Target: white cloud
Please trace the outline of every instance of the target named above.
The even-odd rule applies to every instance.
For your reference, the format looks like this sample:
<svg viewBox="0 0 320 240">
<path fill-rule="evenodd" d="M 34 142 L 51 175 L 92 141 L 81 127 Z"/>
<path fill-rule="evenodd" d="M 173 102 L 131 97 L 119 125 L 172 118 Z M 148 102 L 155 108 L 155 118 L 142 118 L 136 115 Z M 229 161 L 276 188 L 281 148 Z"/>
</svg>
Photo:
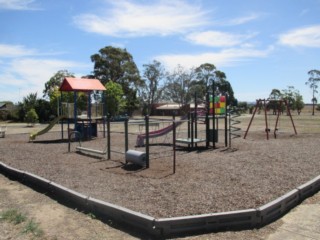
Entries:
<svg viewBox="0 0 320 240">
<path fill-rule="evenodd" d="M 241 25 L 251 21 L 255 20 L 260 17 L 260 15 L 256 13 L 252 13 L 246 16 L 241 17 L 232 19 L 228 21 L 227 20 L 227 25 Z"/>
<path fill-rule="evenodd" d="M 292 47 L 300 47 L 298 46 L 305 47 L 311 47 L 320 48 L 320 25 L 316 25 L 312 26 L 295 29 L 281 35 L 280 35 L 279 39 L 279 43 L 285 45 Z"/>
<path fill-rule="evenodd" d="M 1 84 L 0 89 L 2 93 L 1 96 L 1 100 L 9 100 L 14 102 L 21 101 L 23 96 L 25 96 L 30 93 L 38 92 L 38 97 L 42 97 L 42 92 L 44 88 L 44 85 L 57 71 L 65 69 L 69 70 L 72 73 L 74 69 L 78 69 L 88 68 L 88 66 L 84 64 L 80 64 L 76 62 L 54 59 L 21 58 L 17 58 L 6 64 L 1 66 L 0 73 L 0 80 Z"/>
<path fill-rule="evenodd" d="M 20 45 L 14 45 L 4 44 L 0 44 L 0 58 L 5 58 L 20 57 L 33 55 L 37 55 L 36 50 L 32 49 L 25 48 L 24 46 Z"/>
<path fill-rule="evenodd" d="M 204 25 L 208 24 L 206 18 L 207 12 L 202 9 L 200 5 L 186 3 L 186 2 L 178 0 L 165 0 L 155 3 L 134 3 L 130 1 L 110 1 L 110 6 L 106 7 L 104 11 L 98 15 L 99 14 L 82 14 L 74 17 L 74 23 L 81 29 L 88 32 L 92 32 L 104 35 L 123 37 L 137 36 L 156 35 L 167 35 L 186 32 Z"/>
<path fill-rule="evenodd" d="M 195 44 L 208 46 L 213 47 L 230 47 L 242 44 L 247 40 L 255 36 L 256 35 L 255 33 L 249 34 L 243 35 L 245 34 L 235 34 L 227 33 L 216 31 L 205 31 L 203 32 L 195 32 L 190 34 L 186 36 L 186 40 L 191 42 Z"/>
<path fill-rule="evenodd" d="M 21 101 L 23 96 L 37 92 L 39 97 L 42 97 L 42 92 L 44 88 L 44 85 L 57 71 L 66 69 L 71 72 L 88 74 L 89 69 L 93 67 L 89 64 L 86 64 L 73 61 L 68 61 L 57 58 L 48 57 L 56 54 L 54 53 L 48 53 L 48 54 L 40 52 L 34 49 L 29 49 L 24 46 L 16 45 L 0 44 L 0 80 L 1 84 L 0 87 L 1 97 L 0 101 L 7 100 L 15 102 Z"/>
<path fill-rule="evenodd" d="M 251 48 L 244 48 L 236 49 L 232 48 L 223 50 L 219 52 L 212 52 L 197 54 L 176 54 L 162 55 L 153 57 L 164 64 L 168 70 L 172 70 L 179 64 L 186 68 L 198 67 L 200 65 L 204 63 L 212 63 L 219 68 L 226 66 L 230 66 L 240 62 L 246 61 L 253 58 L 262 58 L 267 56 L 273 49 L 273 47 L 269 47 L 268 49 L 264 50 L 259 50 Z"/>
<path fill-rule="evenodd" d="M 34 2 L 35 4 L 35 0 L 0 0 L 0 9 L 17 10 L 40 10 L 40 8 L 35 7 Z"/>
</svg>

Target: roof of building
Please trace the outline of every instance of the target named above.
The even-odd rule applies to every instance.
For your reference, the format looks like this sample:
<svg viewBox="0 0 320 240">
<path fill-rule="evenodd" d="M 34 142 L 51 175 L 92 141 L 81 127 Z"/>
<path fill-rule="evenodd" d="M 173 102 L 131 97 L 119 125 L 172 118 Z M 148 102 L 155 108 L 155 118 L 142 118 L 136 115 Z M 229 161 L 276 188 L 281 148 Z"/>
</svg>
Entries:
<svg viewBox="0 0 320 240">
<path fill-rule="evenodd" d="M 182 106 L 178 104 L 174 103 L 166 103 L 168 104 L 164 104 L 158 107 L 155 108 L 158 110 L 176 110 L 181 109 Z M 199 108 L 205 108 L 205 105 L 203 104 L 198 104 L 197 107 L 197 108 L 201 109 Z M 195 108 L 195 104 L 194 103 L 190 103 L 192 104 L 189 104 L 190 108 Z"/>
<path fill-rule="evenodd" d="M 158 110 L 176 110 L 181 108 L 181 105 L 177 104 L 166 104 L 162 105 L 156 108 Z"/>
<path fill-rule="evenodd" d="M 0 102 L 0 108 L 6 108 L 6 103 L 4 102 Z"/>
<path fill-rule="evenodd" d="M 105 91 L 106 89 L 98 79 L 93 79 L 79 78 L 65 77 L 59 89 L 59 91 L 81 91 L 86 92 L 96 90 Z"/>
</svg>

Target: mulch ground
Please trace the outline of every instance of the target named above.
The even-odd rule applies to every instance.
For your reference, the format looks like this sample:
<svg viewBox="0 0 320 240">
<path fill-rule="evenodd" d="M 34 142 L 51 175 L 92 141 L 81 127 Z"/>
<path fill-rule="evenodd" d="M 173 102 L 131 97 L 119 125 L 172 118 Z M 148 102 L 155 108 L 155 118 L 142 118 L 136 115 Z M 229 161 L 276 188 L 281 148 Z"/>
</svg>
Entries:
<svg viewBox="0 0 320 240">
<path fill-rule="evenodd" d="M 157 218 L 183 216 L 255 208 L 267 203 L 277 198 L 320 174 L 319 148 L 320 144 L 320 134 L 303 134 L 293 135 L 289 133 L 279 134 L 278 138 L 265 139 L 265 134 L 260 132 L 251 132 L 246 139 L 239 138 L 232 140 L 232 148 L 225 148 L 222 136 L 214 149 L 193 151 L 180 150 L 176 152 L 176 173 L 173 174 L 173 149 L 168 140 L 164 141 L 151 141 L 150 169 L 142 169 L 133 165 L 125 165 L 124 154 L 112 152 L 112 160 L 96 158 L 74 152 L 77 143 L 72 143 L 69 153 L 67 140 L 61 140 L 61 132 L 50 132 L 37 138 L 34 143 L 28 143 L 28 134 L 11 134 L 0 140 L 0 161 L 13 167 L 33 173 L 86 195 L 131 209 Z M 111 136 L 112 151 L 124 152 L 124 136 L 122 132 L 113 132 Z M 83 142 L 81 146 L 102 150 L 106 147 L 106 140 L 101 135 L 94 140 Z M 136 134 L 129 134 L 129 149 L 135 149 Z M 136 150 L 144 151 L 143 147 Z"/>
</svg>

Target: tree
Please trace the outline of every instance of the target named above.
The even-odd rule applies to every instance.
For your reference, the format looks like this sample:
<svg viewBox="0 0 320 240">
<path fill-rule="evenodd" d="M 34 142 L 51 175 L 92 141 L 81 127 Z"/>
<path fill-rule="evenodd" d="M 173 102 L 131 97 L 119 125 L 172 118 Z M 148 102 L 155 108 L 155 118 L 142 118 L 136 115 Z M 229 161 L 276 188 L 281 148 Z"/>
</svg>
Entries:
<svg viewBox="0 0 320 240">
<path fill-rule="evenodd" d="M 43 91 L 43 97 L 51 99 L 55 91 L 57 91 L 61 85 L 64 78 L 67 77 L 74 77 L 74 74 L 69 72 L 66 70 L 60 70 L 52 76 L 45 84 L 45 88 Z"/>
<path fill-rule="evenodd" d="M 318 84 L 320 80 L 320 71 L 318 70 L 310 70 L 308 73 L 310 77 L 309 78 L 307 82 L 304 84 L 309 85 L 310 89 L 311 87 L 312 93 L 312 105 L 313 103 L 312 111 L 312 115 L 314 115 L 314 111 L 315 107 L 317 101 L 316 100 L 315 94 L 318 93 L 317 88 L 318 88 Z"/>
<path fill-rule="evenodd" d="M 226 80 L 226 75 L 225 73 L 220 71 L 216 71 L 216 77 L 215 82 L 216 88 L 218 91 L 220 93 L 228 96 L 228 105 L 230 104 L 235 106 L 237 101 L 234 96 L 234 92 L 231 85 L 229 81 Z"/>
<path fill-rule="evenodd" d="M 43 91 L 43 96 L 44 98 L 49 100 L 50 104 L 51 111 L 49 112 L 54 115 L 58 115 L 58 105 L 60 100 L 61 94 L 59 91 L 59 87 L 60 87 L 65 77 L 74 77 L 74 74 L 70 72 L 67 70 L 60 70 L 54 74 L 45 84 L 45 88 Z M 64 98 L 66 102 L 66 98 L 72 102 L 73 102 L 73 95 L 70 91 L 70 93 L 64 94 Z"/>
<path fill-rule="evenodd" d="M 45 122 L 49 121 L 53 114 L 53 112 L 49 102 L 47 100 L 43 99 L 38 99 L 37 94 L 38 93 L 31 93 L 24 97 L 22 102 L 19 102 L 13 114 L 14 114 L 15 120 L 22 121 L 26 121 L 26 117 L 30 110 L 35 111 L 37 115 L 37 121 L 41 122 Z"/>
<path fill-rule="evenodd" d="M 295 105 L 296 105 L 295 107 L 298 113 L 299 116 L 301 112 L 301 111 L 304 107 L 304 104 L 302 95 L 298 94 L 295 96 L 296 101 L 295 99 Z"/>
<path fill-rule="evenodd" d="M 280 90 L 278 89 L 272 89 L 271 93 L 269 94 L 269 98 L 271 101 L 269 101 L 267 108 L 268 106 L 268 108 L 273 110 L 273 115 L 276 115 L 277 113 L 278 108 L 279 110 L 279 105 L 278 100 L 281 100 L 282 98 L 282 94 Z M 275 101 L 272 101 L 273 99 Z"/>
<path fill-rule="evenodd" d="M 235 102 L 234 93 L 231 85 L 226 79 L 226 75 L 224 72 L 217 70 L 215 66 L 214 65 L 209 63 L 201 64 L 201 65 L 195 69 L 196 77 L 198 84 L 201 85 L 206 86 L 202 88 L 203 93 L 202 91 L 203 98 L 209 90 L 210 92 L 212 88 L 212 81 L 214 81 L 215 85 L 215 95 L 217 92 L 221 94 L 228 95 L 228 103 L 234 104 L 233 103 Z"/>
<path fill-rule="evenodd" d="M 105 85 L 106 89 L 106 101 L 107 111 L 111 116 L 115 116 L 119 114 L 120 110 L 121 112 L 125 106 L 125 102 L 123 98 L 124 93 L 123 92 L 122 87 L 120 84 L 110 81 Z"/>
<path fill-rule="evenodd" d="M 143 79 L 142 79 L 144 82 L 141 88 L 140 96 L 142 100 L 145 104 L 144 108 L 148 114 L 151 114 L 152 106 L 154 103 L 158 102 L 161 97 L 162 92 L 163 88 L 160 88 L 160 83 L 162 79 L 163 79 L 165 75 L 164 71 L 165 71 L 160 62 L 159 62 L 155 60 L 150 64 L 144 64 L 143 67 L 144 67 L 143 74 Z"/>
<path fill-rule="evenodd" d="M 128 109 L 127 109 L 130 113 L 136 108 L 137 100 L 136 98 L 137 88 L 142 85 L 143 82 L 141 80 L 138 69 L 134 61 L 132 56 L 126 49 L 116 48 L 111 46 L 107 46 L 99 50 L 99 53 L 92 55 L 91 58 L 92 62 L 94 62 L 94 68 L 93 75 L 102 82 L 103 85 L 110 81 L 112 81 L 121 85 L 127 102 L 126 105 Z"/>
<path fill-rule="evenodd" d="M 272 90 L 269 96 L 269 99 L 274 100 L 280 100 L 282 98 L 282 94 L 280 90 L 278 89 L 272 89 Z"/>
<path fill-rule="evenodd" d="M 36 114 L 37 112 L 39 122 L 46 122 L 51 121 L 54 114 L 53 110 L 51 107 L 50 102 L 44 99 L 37 99 L 35 107 Z"/>
<path fill-rule="evenodd" d="M 298 90 L 297 90 L 292 86 L 288 86 L 288 88 L 281 91 L 284 93 L 282 93 L 283 99 L 287 100 L 288 105 L 291 110 L 297 110 L 299 116 L 303 107 L 304 107 L 303 98 L 300 94 Z"/>
<path fill-rule="evenodd" d="M 194 85 L 198 85 L 197 89 L 201 91 L 197 93 L 201 96 L 204 100 L 207 93 L 207 92 L 211 90 L 210 87 L 212 85 L 212 81 L 215 80 L 215 75 L 216 69 L 215 65 L 207 63 L 201 65 L 195 69 L 196 78 L 194 83 L 192 84 Z M 202 86 L 202 88 L 198 87 L 201 86 Z"/>
<path fill-rule="evenodd" d="M 30 93 L 30 94 L 23 98 L 23 103 L 25 111 L 26 112 L 27 112 L 31 109 L 34 109 L 36 105 L 37 101 L 37 93 Z"/>
<path fill-rule="evenodd" d="M 71 103 L 74 102 L 74 94 L 73 92 L 69 92 L 63 93 L 62 100 L 61 97 L 61 93 L 59 89 L 65 77 L 75 77 L 74 74 L 66 70 L 60 70 L 52 76 L 49 80 L 49 81 L 45 83 L 45 88 L 43 92 L 45 98 L 49 98 L 50 103 L 51 113 L 53 115 L 58 115 L 58 106 L 60 101 Z M 87 98 L 88 100 L 87 94 L 83 93 L 84 92 L 79 92 L 77 95 L 77 106 L 78 110 L 86 110 L 87 106 Z M 86 78 L 90 78 L 89 74 Z"/>
<path fill-rule="evenodd" d="M 38 116 L 34 108 L 32 108 L 28 111 L 27 112 L 25 117 L 25 121 L 32 126 L 34 126 L 34 125 L 38 120 Z"/>
<path fill-rule="evenodd" d="M 164 99 L 177 103 L 182 106 L 190 102 L 191 98 L 190 93 L 190 84 L 193 78 L 192 71 L 191 72 L 187 72 L 181 65 L 178 65 L 173 71 L 173 73 L 168 73 L 167 75 L 166 82 L 164 88 Z"/>
</svg>

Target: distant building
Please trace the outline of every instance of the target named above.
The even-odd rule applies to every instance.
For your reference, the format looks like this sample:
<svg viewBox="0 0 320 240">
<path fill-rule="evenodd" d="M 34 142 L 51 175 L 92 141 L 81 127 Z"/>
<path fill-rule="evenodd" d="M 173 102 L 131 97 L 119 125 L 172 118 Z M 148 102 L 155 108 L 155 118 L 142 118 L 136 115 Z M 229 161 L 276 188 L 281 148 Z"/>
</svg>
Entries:
<svg viewBox="0 0 320 240">
<path fill-rule="evenodd" d="M 195 105 L 194 103 L 183 105 L 182 105 L 175 103 L 157 103 L 152 106 L 154 115 L 161 116 L 173 116 L 174 114 L 178 116 L 184 115 L 189 112 L 192 111 L 194 111 Z M 198 111 L 205 110 L 205 105 L 203 104 L 198 104 L 197 107 Z"/>
<path fill-rule="evenodd" d="M 10 102 L 0 102 L 0 120 L 7 120 L 7 118 L 9 114 L 9 113 L 14 107 L 14 105 Z"/>
<path fill-rule="evenodd" d="M 4 102 L 0 102 L 0 111 L 3 110 L 7 110 L 7 103 Z"/>
</svg>

